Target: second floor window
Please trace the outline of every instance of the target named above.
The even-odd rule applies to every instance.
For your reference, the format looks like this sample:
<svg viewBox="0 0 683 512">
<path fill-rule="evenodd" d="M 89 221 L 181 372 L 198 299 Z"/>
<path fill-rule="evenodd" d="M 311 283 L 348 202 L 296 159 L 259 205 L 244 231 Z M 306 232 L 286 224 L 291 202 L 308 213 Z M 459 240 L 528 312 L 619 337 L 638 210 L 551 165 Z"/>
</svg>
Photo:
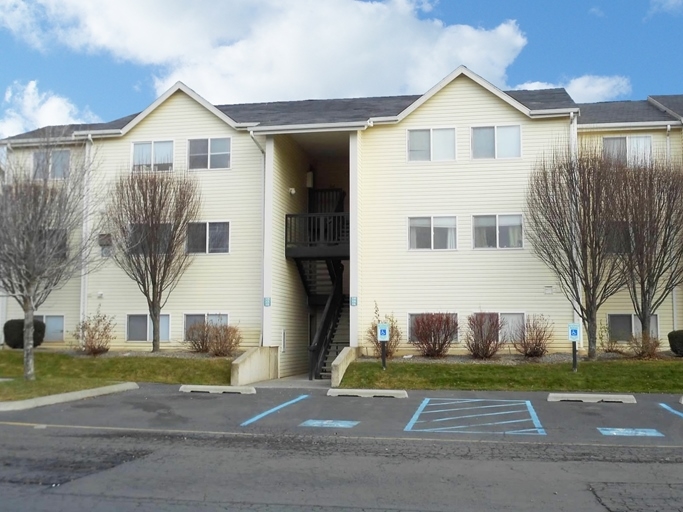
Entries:
<svg viewBox="0 0 683 512">
<path fill-rule="evenodd" d="M 625 136 L 621 137 L 603 137 L 603 157 L 612 159 L 622 164 L 646 164 L 650 162 L 652 151 L 652 141 L 651 136 Z"/>
<path fill-rule="evenodd" d="M 33 163 L 34 179 L 65 179 L 68 175 L 70 164 L 70 150 L 41 150 L 33 153 Z"/>
<path fill-rule="evenodd" d="M 438 217 L 413 217 L 409 218 L 409 245 L 410 249 L 456 249 L 457 245 L 457 224 L 456 217 L 446 216 Z"/>
<path fill-rule="evenodd" d="M 229 222 L 210 222 L 208 223 L 192 223 L 188 225 L 187 240 L 187 253 L 229 253 Z"/>
<path fill-rule="evenodd" d="M 519 125 L 513 125 L 511 126 L 499 126 L 473 127 L 471 134 L 472 140 L 471 144 L 472 158 L 477 159 L 486 159 L 517 158 L 521 157 L 521 129 Z"/>
<path fill-rule="evenodd" d="M 523 240 L 522 215 L 481 215 L 473 217 L 474 248 L 523 248 Z"/>
<path fill-rule="evenodd" d="M 133 161 L 132 170 L 135 172 L 150 171 L 173 171 L 173 141 L 159 141 L 157 142 L 141 142 L 133 144 Z"/>
<path fill-rule="evenodd" d="M 197 139 L 189 140 L 188 157 L 189 169 L 193 170 L 214 169 L 225 169 L 230 168 L 231 152 L 231 138 L 212 138 L 210 139 Z"/>
<path fill-rule="evenodd" d="M 408 161 L 442 161 L 455 160 L 455 128 L 443 128 L 441 129 L 430 129 L 408 130 Z"/>
</svg>

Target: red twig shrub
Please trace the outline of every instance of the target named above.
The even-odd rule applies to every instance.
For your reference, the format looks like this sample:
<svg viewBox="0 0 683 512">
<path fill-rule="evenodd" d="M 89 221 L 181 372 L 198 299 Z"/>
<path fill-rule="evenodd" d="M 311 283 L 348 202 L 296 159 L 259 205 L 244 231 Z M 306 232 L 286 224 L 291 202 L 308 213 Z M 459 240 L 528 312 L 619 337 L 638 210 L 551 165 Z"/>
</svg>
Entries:
<svg viewBox="0 0 683 512">
<path fill-rule="evenodd" d="M 193 324 L 187 328 L 184 342 L 190 351 L 200 353 L 209 353 L 209 338 L 210 324 L 203 322 Z"/>
<path fill-rule="evenodd" d="M 77 341 L 81 351 L 88 355 L 97 356 L 109 351 L 111 341 L 115 338 L 113 333 L 115 326 L 114 318 L 102 313 L 98 307 L 97 313 L 88 316 L 81 322 L 77 324 L 76 329 L 72 334 Z"/>
<path fill-rule="evenodd" d="M 449 313 L 428 313 L 416 315 L 411 323 L 410 336 L 410 343 L 414 345 L 421 353 L 424 357 L 433 357 L 437 358 L 445 356 L 453 342 L 457 340 L 458 332 L 459 328 L 456 315 Z"/>
<path fill-rule="evenodd" d="M 465 346 L 474 358 L 479 359 L 490 359 L 501 349 L 505 342 L 501 335 L 501 332 L 505 324 L 496 313 L 474 313 L 468 317 L 468 330 L 465 339 Z"/>
<path fill-rule="evenodd" d="M 536 358 L 544 356 L 548 351 L 548 346 L 551 340 L 553 331 L 552 322 L 542 315 L 532 315 L 527 317 L 524 323 L 517 326 L 511 334 L 511 342 L 516 350 L 528 358 Z"/>
<path fill-rule="evenodd" d="M 662 342 L 656 337 L 647 335 L 632 336 L 628 343 L 629 350 L 631 351 L 633 357 L 637 359 L 656 359 L 660 356 L 658 352 Z"/>
<path fill-rule="evenodd" d="M 209 324 L 209 337 L 208 352 L 211 356 L 218 357 L 225 357 L 232 356 L 241 343 L 242 339 L 241 333 L 238 327 L 233 325 L 219 325 Z"/>
<path fill-rule="evenodd" d="M 375 312 L 373 321 L 366 331 L 365 340 L 373 346 L 375 356 L 378 357 L 381 355 L 381 348 L 382 344 L 377 340 L 377 327 L 380 322 L 389 324 L 389 340 L 386 344 L 386 354 L 389 359 L 394 356 L 400 342 L 402 336 L 402 332 L 394 315 L 384 315 L 383 321 L 380 317 L 379 307 L 375 301 Z"/>
</svg>

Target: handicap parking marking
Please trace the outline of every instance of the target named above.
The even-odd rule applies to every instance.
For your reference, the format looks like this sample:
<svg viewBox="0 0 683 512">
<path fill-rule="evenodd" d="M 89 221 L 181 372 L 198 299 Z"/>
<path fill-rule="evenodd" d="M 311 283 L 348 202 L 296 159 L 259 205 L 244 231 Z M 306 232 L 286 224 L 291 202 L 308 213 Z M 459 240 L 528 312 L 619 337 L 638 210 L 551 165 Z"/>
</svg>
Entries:
<svg viewBox="0 0 683 512">
<path fill-rule="evenodd" d="M 660 406 L 666 410 L 682 418 L 683 418 L 683 412 L 680 412 L 674 409 L 666 404 L 662 403 L 659 403 Z"/>
<path fill-rule="evenodd" d="M 247 426 L 256 422 L 261 419 L 286 407 L 293 404 L 305 399 L 309 397 L 309 395 L 305 394 L 294 399 L 279 405 L 264 412 L 255 416 L 244 422 L 239 425 L 243 427 Z"/>
<path fill-rule="evenodd" d="M 623 428 L 600 428 L 596 429 L 603 435 L 608 436 L 642 437 L 664 437 L 664 435 L 660 432 L 655 429 L 645 429 Z"/>
<path fill-rule="evenodd" d="M 311 427 L 334 428 L 352 428 L 359 424 L 359 421 L 328 420 L 312 420 L 312 419 L 304 422 L 299 425 L 301 427 Z"/>
<path fill-rule="evenodd" d="M 542 426 L 530 400 L 459 399 L 425 398 L 405 428 L 406 432 L 456 433 L 479 434 L 546 435 L 546 431 Z M 526 424 L 532 426 L 524 428 L 517 428 Z"/>
</svg>

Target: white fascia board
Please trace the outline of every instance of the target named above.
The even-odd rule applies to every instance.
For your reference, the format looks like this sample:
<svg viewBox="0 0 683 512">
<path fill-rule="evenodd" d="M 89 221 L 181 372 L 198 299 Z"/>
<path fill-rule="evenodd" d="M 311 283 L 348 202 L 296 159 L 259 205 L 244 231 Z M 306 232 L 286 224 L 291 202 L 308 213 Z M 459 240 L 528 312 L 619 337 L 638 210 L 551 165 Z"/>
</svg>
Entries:
<svg viewBox="0 0 683 512">
<path fill-rule="evenodd" d="M 665 129 L 669 126 L 673 128 L 680 127 L 683 122 L 673 120 L 669 121 L 634 122 L 610 123 L 578 124 L 578 130 L 581 131 L 596 130 L 600 131 L 615 130 L 644 130 L 656 128 Z"/>
<path fill-rule="evenodd" d="M 670 109 L 651 97 L 649 95 L 647 101 L 654 106 L 662 110 L 676 119 L 683 121 L 683 116 Z"/>
<path fill-rule="evenodd" d="M 546 109 L 532 110 L 529 112 L 530 117 L 563 117 L 568 116 L 573 113 L 578 114 L 580 110 L 577 106 L 576 108 L 550 109 Z"/>
<path fill-rule="evenodd" d="M 269 126 L 257 127 L 250 129 L 254 134 L 265 135 L 287 134 L 294 133 L 325 132 L 352 131 L 364 130 L 372 124 L 368 121 L 363 122 L 349 123 L 327 123 L 315 124 L 293 125 Z"/>
<path fill-rule="evenodd" d="M 464 66 L 460 66 L 452 72 L 414 102 L 398 115 L 398 120 L 401 121 L 449 84 L 455 79 L 462 75 L 467 77 L 479 85 L 516 109 L 529 117 L 531 110 L 480 76 L 473 72 Z"/>
<path fill-rule="evenodd" d="M 105 137 L 118 136 L 122 134 L 122 129 L 110 129 L 108 130 L 88 130 L 76 131 L 72 134 L 74 138 L 83 137 L 87 138 L 88 136 L 99 137 Z"/>
<path fill-rule="evenodd" d="M 396 116 L 388 116 L 386 117 L 373 117 L 369 119 L 371 126 L 375 124 L 395 124 L 399 122 L 399 118 Z"/>
<path fill-rule="evenodd" d="M 172 95 L 178 91 L 181 91 L 201 105 L 235 130 L 237 124 L 236 122 L 183 83 L 179 81 L 160 96 L 156 100 L 137 116 L 126 125 L 121 131 L 121 135 L 125 135 Z"/>
<path fill-rule="evenodd" d="M 0 145 L 4 145 L 10 148 L 21 147 L 27 147 L 45 145 L 46 143 L 46 138 L 32 138 L 30 139 L 8 140 L 0 142 Z M 84 142 L 82 138 L 66 137 L 55 138 L 50 138 L 50 144 L 75 144 Z"/>
</svg>

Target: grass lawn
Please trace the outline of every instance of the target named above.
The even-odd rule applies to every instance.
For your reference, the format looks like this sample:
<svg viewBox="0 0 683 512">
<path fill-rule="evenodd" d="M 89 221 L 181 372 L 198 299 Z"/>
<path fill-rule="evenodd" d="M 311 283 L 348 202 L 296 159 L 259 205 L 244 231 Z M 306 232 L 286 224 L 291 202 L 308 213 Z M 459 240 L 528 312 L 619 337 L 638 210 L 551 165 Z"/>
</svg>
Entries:
<svg viewBox="0 0 683 512">
<path fill-rule="evenodd" d="M 0 401 L 17 400 L 102 386 L 124 381 L 178 384 L 185 383 L 191 384 L 226 385 L 230 383 L 230 362 L 223 359 L 198 359 L 158 357 L 110 357 L 104 358 L 74 357 L 69 355 L 40 352 L 35 353 L 35 365 L 37 380 L 33 382 L 23 382 L 23 355 L 21 351 L 1 350 L 0 355 L 0 377 L 16 379 L 9 382 L 0 382 Z"/>
<path fill-rule="evenodd" d="M 448 389 L 471 390 L 534 391 L 584 391 L 650 393 L 683 393 L 683 359 L 663 361 L 642 361 L 628 360 L 589 362 L 580 361 L 578 373 L 573 373 L 571 364 L 526 364 L 514 366 L 501 365 L 417 363 L 387 363 L 387 370 L 383 371 L 380 362 L 355 362 L 350 365 L 340 387 L 347 388 L 401 389 Z"/>
</svg>

